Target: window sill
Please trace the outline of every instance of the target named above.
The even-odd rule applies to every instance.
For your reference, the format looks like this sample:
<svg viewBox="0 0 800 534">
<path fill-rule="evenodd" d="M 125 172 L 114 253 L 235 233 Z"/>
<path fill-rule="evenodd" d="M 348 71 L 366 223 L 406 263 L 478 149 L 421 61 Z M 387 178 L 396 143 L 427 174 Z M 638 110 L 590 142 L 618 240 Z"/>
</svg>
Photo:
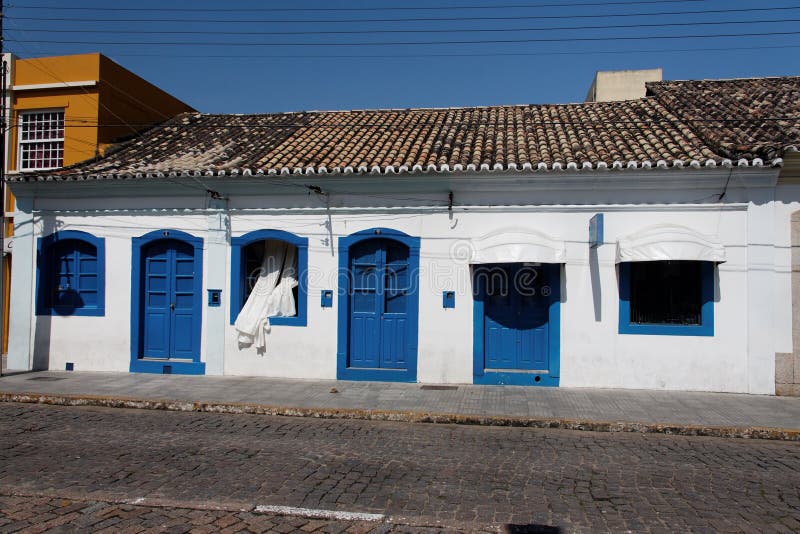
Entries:
<svg viewBox="0 0 800 534">
<path fill-rule="evenodd" d="M 307 322 L 306 317 L 294 316 L 296 317 L 273 317 L 269 318 L 270 323 L 271 325 L 294 326 L 300 326 L 302 327 L 307 326 Z"/>
<path fill-rule="evenodd" d="M 68 309 L 70 310 L 63 309 L 59 310 L 58 308 L 45 308 L 36 311 L 36 316 L 55 316 L 64 317 L 77 316 L 100 317 L 105 317 L 105 312 L 104 308 L 88 308 Z"/>
<path fill-rule="evenodd" d="M 619 334 L 648 335 L 683 336 L 694 336 L 713 337 L 714 333 L 713 324 L 709 325 L 683 325 L 661 324 L 621 324 L 619 330 Z"/>
</svg>

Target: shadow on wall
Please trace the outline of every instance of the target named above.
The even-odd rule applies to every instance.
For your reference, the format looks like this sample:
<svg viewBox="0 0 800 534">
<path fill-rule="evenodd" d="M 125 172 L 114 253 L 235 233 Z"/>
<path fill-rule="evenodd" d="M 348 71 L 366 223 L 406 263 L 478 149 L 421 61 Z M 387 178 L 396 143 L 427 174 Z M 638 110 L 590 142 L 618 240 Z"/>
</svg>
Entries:
<svg viewBox="0 0 800 534">
<path fill-rule="evenodd" d="M 36 316 L 35 327 L 35 333 L 33 349 L 34 351 L 32 366 L 33 371 L 49 370 L 50 355 L 51 327 L 52 317 L 49 315 L 43 315 L 41 316 Z"/>
<path fill-rule="evenodd" d="M 589 262 L 594 314 L 594 318 L 596 322 L 602 322 L 602 296 L 598 251 L 596 247 L 591 247 L 589 251 Z"/>
<path fill-rule="evenodd" d="M 48 370 L 50 365 L 51 331 L 52 317 L 49 315 L 35 315 L 35 330 L 33 346 L 32 370 Z M 42 219 L 42 231 L 40 235 L 45 236 L 50 235 L 58 230 L 61 225 L 59 222 L 53 219 Z M 34 268 L 38 263 L 40 258 L 36 257 Z M 38 284 L 35 284 L 34 290 L 38 292 Z"/>
</svg>

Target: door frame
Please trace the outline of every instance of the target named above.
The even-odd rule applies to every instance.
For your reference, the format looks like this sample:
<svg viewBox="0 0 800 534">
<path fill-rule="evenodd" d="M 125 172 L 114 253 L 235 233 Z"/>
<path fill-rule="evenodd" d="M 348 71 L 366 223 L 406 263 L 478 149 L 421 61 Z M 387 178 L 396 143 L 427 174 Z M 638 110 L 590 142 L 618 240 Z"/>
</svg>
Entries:
<svg viewBox="0 0 800 534">
<path fill-rule="evenodd" d="M 189 374 L 200 375 L 205 374 L 205 362 L 200 362 L 202 317 L 203 255 L 203 239 L 178 230 L 168 229 L 160 229 L 132 239 L 131 276 L 131 353 L 130 372 L 139 372 L 163 374 Z M 159 240 L 175 240 L 189 244 L 194 250 L 195 273 L 199 272 L 199 276 L 195 275 L 193 287 L 194 294 L 192 335 L 197 344 L 197 350 L 191 361 L 181 360 L 175 361 L 155 359 L 149 360 L 141 358 L 142 346 L 142 264 L 143 258 L 142 253 L 145 247 Z"/>
<path fill-rule="evenodd" d="M 562 264 L 548 263 L 540 264 L 549 269 L 549 279 L 556 282 L 551 285 L 550 302 L 548 308 L 548 373 L 539 373 L 522 371 L 518 372 L 500 372 L 486 371 L 485 364 L 485 313 L 483 295 L 477 295 L 473 296 L 473 383 L 481 385 L 517 385 L 558 386 L 560 373 L 560 320 L 561 286 L 563 279 Z M 474 287 L 474 272 L 471 268 L 471 275 L 474 292 L 478 288 Z"/>
<path fill-rule="evenodd" d="M 337 344 L 337 379 L 346 380 L 382 381 L 393 382 L 417 382 L 417 376 L 419 305 L 419 280 L 420 238 L 410 236 L 400 231 L 386 228 L 371 228 L 339 238 L 338 244 L 339 262 L 337 299 L 338 313 Z M 409 248 L 408 266 L 409 272 L 409 284 L 407 316 L 408 325 L 406 353 L 407 368 L 403 370 L 393 369 L 360 369 L 348 367 L 350 332 L 350 248 L 359 243 L 371 239 L 384 239 L 398 242 Z"/>
</svg>

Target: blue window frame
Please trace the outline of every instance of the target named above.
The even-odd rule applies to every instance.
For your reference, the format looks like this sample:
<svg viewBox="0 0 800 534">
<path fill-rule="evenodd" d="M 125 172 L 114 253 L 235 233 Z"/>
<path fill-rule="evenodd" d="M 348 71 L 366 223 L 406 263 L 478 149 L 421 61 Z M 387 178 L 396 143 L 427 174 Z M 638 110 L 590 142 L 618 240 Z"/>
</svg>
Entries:
<svg viewBox="0 0 800 534">
<path fill-rule="evenodd" d="M 307 298 L 308 240 L 288 232 L 277 230 L 258 230 L 231 239 L 231 267 L 230 310 L 230 324 L 234 324 L 249 294 L 247 283 L 251 281 L 248 266 L 253 261 L 248 255 L 248 247 L 262 243 L 267 240 L 277 240 L 296 246 L 297 254 L 298 285 L 296 289 L 296 315 L 291 317 L 270 317 L 270 325 L 307 326 Z"/>
<path fill-rule="evenodd" d="M 714 336 L 714 263 L 705 261 L 651 261 L 647 262 L 625 262 L 619 264 L 619 334 L 690 336 Z"/>
<path fill-rule="evenodd" d="M 90 316 L 105 316 L 105 253 L 104 240 L 85 232 L 64 230 L 38 239 L 37 262 L 37 315 Z"/>
</svg>

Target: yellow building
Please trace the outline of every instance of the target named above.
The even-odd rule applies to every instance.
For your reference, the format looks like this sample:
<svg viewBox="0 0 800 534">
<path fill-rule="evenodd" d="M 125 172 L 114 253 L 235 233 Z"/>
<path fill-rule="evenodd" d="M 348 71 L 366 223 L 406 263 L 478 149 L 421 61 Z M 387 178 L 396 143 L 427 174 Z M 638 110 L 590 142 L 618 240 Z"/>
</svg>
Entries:
<svg viewBox="0 0 800 534">
<path fill-rule="evenodd" d="M 192 107 L 179 100 L 99 53 L 20 59 L 10 54 L 2 55 L 6 66 L 6 113 L 8 128 L 5 151 L 6 172 L 37 171 L 71 165 L 98 156 L 110 146 L 183 112 L 194 111 Z M 8 303 L 12 246 L 6 246 L 5 254 L 2 303 L 3 307 L 2 354 L 7 353 Z M 13 236 L 14 198 L 7 192 L 5 203 L 6 220 L 5 237 Z"/>
</svg>

